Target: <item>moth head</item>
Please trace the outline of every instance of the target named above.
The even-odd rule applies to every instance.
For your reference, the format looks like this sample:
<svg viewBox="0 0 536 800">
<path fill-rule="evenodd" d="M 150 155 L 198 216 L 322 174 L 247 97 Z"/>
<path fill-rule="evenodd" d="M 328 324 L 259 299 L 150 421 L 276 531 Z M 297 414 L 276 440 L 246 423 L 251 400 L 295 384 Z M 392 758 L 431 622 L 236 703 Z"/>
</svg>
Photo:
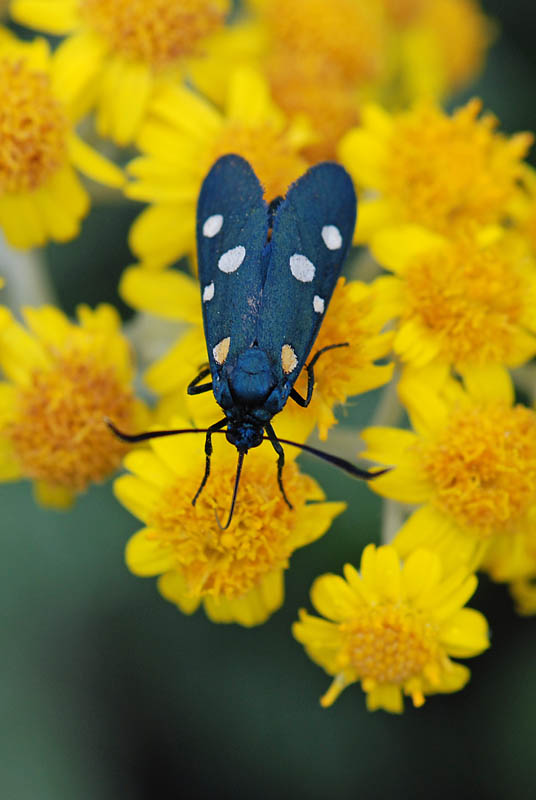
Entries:
<svg viewBox="0 0 536 800">
<path fill-rule="evenodd" d="M 239 452 L 246 452 L 250 449 L 259 446 L 263 440 L 263 428 L 254 424 L 243 422 L 229 423 L 226 433 L 226 438 L 231 444 L 235 445 Z"/>
</svg>

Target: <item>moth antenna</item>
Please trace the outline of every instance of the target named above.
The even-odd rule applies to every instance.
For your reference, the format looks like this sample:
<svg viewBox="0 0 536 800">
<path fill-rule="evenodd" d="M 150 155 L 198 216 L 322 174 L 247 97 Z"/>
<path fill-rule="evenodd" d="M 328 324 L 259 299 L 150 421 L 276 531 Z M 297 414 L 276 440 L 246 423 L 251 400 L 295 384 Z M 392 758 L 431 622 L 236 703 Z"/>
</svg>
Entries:
<svg viewBox="0 0 536 800">
<path fill-rule="evenodd" d="M 207 433 L 208 429 L 204 428 L 173 429 L 156 431 L 149 431 L 136 434 L 128 434 L 118 429 L 112 421 L 106 416 L 103 420 L 116 437 L 125 442 L 130 443 L 136 443 L 149 440 L 151 439 L 186 433 Z M 221 431 L 212 431 L 216 433 Z"/>
<path fill-rule="evenodd" d="M 238 488 L 245 452 L 239 450 L 236 475 L 231 505 L 227 522 L 226 522 L 225 526 L 222 526 L 218 515 L 217 510 L 215 510 L 216 521 L 221 531 L 226 530 L 230 526 L 232 519 L 237 496 Z"/>
<path fill-rule="evenodd" d="M 350 462 L 335 455 L 330 454 L 311 446 L 295 442 L 287 439 L 279 438 L 280 442 L 299 448 L 315 456 L 324 460 L 341 469 L 349 474 L 362 480 L 372 480 L 392 470 L 393 468 L 389 467 L 372 471 L 361 469 Z M 265 439 L 269 439 L 269 437 L 262 437 Z"/>
</svg>

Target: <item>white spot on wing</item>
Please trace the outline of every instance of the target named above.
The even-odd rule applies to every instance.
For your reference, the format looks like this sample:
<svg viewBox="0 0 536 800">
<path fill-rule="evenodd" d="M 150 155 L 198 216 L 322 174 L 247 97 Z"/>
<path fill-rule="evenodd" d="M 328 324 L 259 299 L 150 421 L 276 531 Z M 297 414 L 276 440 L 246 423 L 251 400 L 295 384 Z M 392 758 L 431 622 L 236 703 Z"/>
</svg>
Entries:
<svg viewBox="0 0 536 800">
<path fill-rule="evenodd" d="M 342 244 L 342 238 L 341 234 L 339 230 L 336 226 L 332 225 L 327 225 L 323 227 L 321 232 L 322 238 L 326 246 L 330 250 L 336 250 L 341 248 Z"/>
<path fill-rule="evenodd" d="M 205 286 L 203 292 L 203 302 L 207 302 L 211 300 L 214 296 L 215 291 L 214 282 L 211 282 L 211 283 Z"/>
<path fill-rule="evenodd" d="M 296 279 L 302 282 L 310 282 L 313 280 L 315 273 L 315 266 L 306 256 L 296 253 L 290 257 L 289 263 L 292 274 Z"/>
<path fill-rule="evenodd" d="M 231 273 L 237 270 L 244 260 L 246 253 L 246 249 L 240 245 L 223 253 L 218 262 L 218 268 L 225 273 Z"/>
<path fill-rule="evenodd" d="M 219 342 L 213 349 L 213 355 L 215 360 L 217 364 L 222 365 L 225 361 L 229 352 L 230 344 L 230 337 L 226 337 Z"/>
<path fill-rule="evenodd" d="M 320 314 L 324 313 L 325 303 L 324 299 L 317 295 L 315 295 L 313 299 L 313 307 L 315 312 Z"/>
<path fill-rule="evenodd" d="M 221 230 L 223 223 L 223 216 L 220 214 L 216 214 L 208 217 L 205 221 L 203 225 L 202 231 L 204 236 L 208 238 L 214 237 Z"/>
<path fill-rule="evenodd" d="M 296 367 L 298 363 L 298 360 L 294 350 L 290 344 L 284 344 L 282 348 L 281 355 L 281 360 L 282 368 L 285 374 L 291 373 Z"/>
</svg>

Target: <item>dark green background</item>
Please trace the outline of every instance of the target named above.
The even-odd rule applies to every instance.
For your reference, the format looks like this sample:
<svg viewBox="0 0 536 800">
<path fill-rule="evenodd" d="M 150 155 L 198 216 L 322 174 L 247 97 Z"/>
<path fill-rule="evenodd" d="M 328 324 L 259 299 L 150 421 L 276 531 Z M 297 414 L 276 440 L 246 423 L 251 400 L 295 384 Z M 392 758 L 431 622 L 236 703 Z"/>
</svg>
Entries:
<svg viewBox="0 0 536 800">
<path fill-rule="evenodd" d="M 0 562 L 1 653 L 0 684 L 0 796 L 8 800 L 211 797 L 385 798 L 464 797 L 524 799 L 535 797 L 536 621 L 516 618 L 505 588 L 483 582 L 473 603 L 487 614 L 492 630 L 492 650 L 469 663 L 473 677 L 467 690 L 449 697 L 432 697 L 420 711 L 409 708 L 402 717 L 365 711 L 363 694 L 356 686 L 345 692 L 332 709 L 322 711 L 317 700 L 330 681 L 290 636 L 289 629 L 299 607 L 306 604 L 310 583 L 321 571 L 339 571 L 347 559 L 357 564 L 363 545 L 377 536 L 381 505 L 367 488 L 303 458 L 304 468 L 318 476 L 331 499 L 350 499 L 350 508 L 322 540 L 293 555 L 284 608 L 262 627 L 253 630 L 209 624 L 202 612 L 187 618 L 158 596 L 153 580 L 133 578 L 123 565 L 123 545 L 139 524 L 115 502 L 109 486 L 91 489 L 68 515 L 36 508 L 28 485 L 0 486 L 3 556 Z M 123 243 L 135 206 L 97 208 L 85 223 L 82 238 L 71 244 L 47 249 L 54 280 L 64 308 L 70 312 L 78 301 L 114 300 L 118 275 L 130 257 Z M 536 71 L 535 12 L 528 0 L 503 4 L 496 0 L 485 6 L 503 21 L 503 38 L 493 49 L 486 72 L 476 90 L 509 130 L 536 129 L 534 81 Z M 367 422 L 374 403 L 373 395 L 360 401 L 360 422 Z"/>
</svg>

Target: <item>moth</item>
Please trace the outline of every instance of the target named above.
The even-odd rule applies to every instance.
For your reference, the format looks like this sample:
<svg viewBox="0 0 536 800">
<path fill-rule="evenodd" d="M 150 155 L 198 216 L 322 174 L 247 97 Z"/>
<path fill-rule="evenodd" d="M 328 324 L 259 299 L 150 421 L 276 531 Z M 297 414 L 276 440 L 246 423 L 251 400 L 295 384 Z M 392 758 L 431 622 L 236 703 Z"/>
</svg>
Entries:
<svg viewBox="0 0 536 800">
<path fill-rule="evenodd" d="M 265 202 L 263 189 L 250 164 L 239 155 L 227 154 L 215 162 L 202 184 L 197 207 L 197 248 L 202 309 L 208 360 L 188 386 L 189 395 L 212 391 L 225 416 L 205 429 L 169 430 L 127 435 L 110 426 L 121 439 L 131 442 L 188 432 L 205 432 L 205 472 L 192 503 L 196 503 L 210 475 L 213 434 L 222 432 L 239 453 L 230 513 L 224 529 L 231 525 L 244 457 L 249 450 L 268 438 L 277 454 L 277 478 L 284 501 L 293 508 L 283 486 L 284 444 L 294 445 L 321 457 L 360 479 L 368 480 L 381 474 L 360 469 L 343 459 L 311 447 L 277 437 L 271 421 L 290 399 L 306 409 L 314 393 L 314 367 L 319 357 L 329 349 L 348 347 L 348 342 L 334 342 L 309 357 L 351 244 L 356 220 L 357 202 L 352 180 L 342 166 L 327 161 L 313 166 L 289 188 L 286 197 Z M 293 387 L 302 369 L 306 369 L 308 382 L 305 398 Z"/>
</svg>

